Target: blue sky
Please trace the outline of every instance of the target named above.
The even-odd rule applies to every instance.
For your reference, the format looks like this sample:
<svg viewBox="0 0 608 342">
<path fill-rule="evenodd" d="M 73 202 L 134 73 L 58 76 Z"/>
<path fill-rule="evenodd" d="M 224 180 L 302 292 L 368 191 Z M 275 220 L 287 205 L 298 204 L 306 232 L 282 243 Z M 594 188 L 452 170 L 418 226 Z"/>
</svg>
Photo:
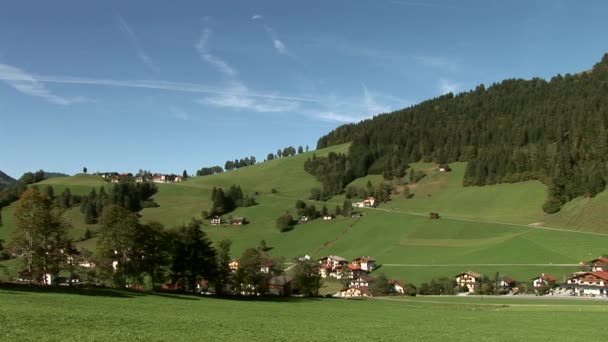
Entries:
<svg viewBox="0 0 608 342">
<path fill-rule="evenodd" d="M 339 125 L 415 104 L 443 93 L 465 91 L 481 83 L 488 85 L 506 78 L 544 77 L 589 69 L 608 49 L 604 40 L 608 33 L 608 1 L 443 1 L 439 0 L 205 1 L 5 1 L 0 8 L 0 169 L 16 178 L 26 171 L 41 169 L 72 174 L 82 170 L 134 172 L 141 168 L 159 172 L 192 172 L 204 166 L 223 165 L 226 160 L 253 155 L 262 161 L 267 153 L 289 145 L 314 147 L 318 138 Z"/>
</svg>

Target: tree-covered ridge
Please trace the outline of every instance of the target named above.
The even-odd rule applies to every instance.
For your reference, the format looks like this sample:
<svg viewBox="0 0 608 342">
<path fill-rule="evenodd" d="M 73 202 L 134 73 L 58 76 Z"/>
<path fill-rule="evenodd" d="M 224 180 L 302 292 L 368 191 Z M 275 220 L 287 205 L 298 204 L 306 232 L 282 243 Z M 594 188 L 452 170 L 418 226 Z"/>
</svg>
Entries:
<svg viewBox="0 0 608 342">
<path fill-rule="evenodd" d="M 16 180 L 4 173 L 5 172 L 0 171 L 0 190 L 8 186 L 17 182 L 17 180 Z"/>
<path fill-rule="evenodd" d="M 388 177 L 400 176 L 404 164 L 421 160 L 442 163 L 469 161 L 463 185 L 483 185 L 536 179 L 549 185 L 549 196 L 544 211 L 553 212 L 559 210 L 560 205 L 579 195 L 593 196 L 605 188 L 608 144 L 607 128 L 608 116 L 608 54 L 587 73 L 558 75 L 548 81 L 536 78 L 530 80 L 510 79 L 486 88 L 482 84 L 473 90 L 455 95 L 450 93 L 392 113 L 383 115 L 355 124 L 344 125 L 319 139 L 317 149 L 346 142 L 352 142 L 348 158 L 350 169 L 346 171 L 356 178 L 371 174 L 383 174 Z"/>
</svg>

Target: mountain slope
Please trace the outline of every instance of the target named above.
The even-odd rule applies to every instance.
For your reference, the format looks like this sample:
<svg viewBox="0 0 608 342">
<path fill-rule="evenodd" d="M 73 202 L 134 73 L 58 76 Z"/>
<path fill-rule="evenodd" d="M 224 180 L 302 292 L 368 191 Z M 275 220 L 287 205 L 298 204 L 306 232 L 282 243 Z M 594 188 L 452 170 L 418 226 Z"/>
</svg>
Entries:
<svg viewBox="0 0 608 342">
<path fill-rule="evenodd" d="M 356 178 L 371 174 L 380 174 L 390 177 L 400 176 L 409 163 L 423 161 L 439 163 L 468 161 L 463 180 L 463 185 L 482 185 L 537 180 L 550 185 L 547 200 L 543 207 L 546 213 L 554 213 L 565 203 L 579 196 L 591 197 L 604 190 L 607 180 L 608 142 L 608 53 L 589 73 L 558 75 L 547 81 L 537 78 L 529 80 L 513 79 L 494 84 L 487 88 L 482 84 L 474 90 L 456 95 L 448 94 L 393 113 L 381 115 L 359 123 L 342 126 L 319 139 L 318 148 L 346 142 L 352 142 L 344 175 Z"/>
<path fill-rule="evenodd" d="M 0 190 L 1 190 L 8 186 L 17 182 L 18 181 L 13 178 L 4 173 L 5 172 L 0 171 Z"/>
</svg>

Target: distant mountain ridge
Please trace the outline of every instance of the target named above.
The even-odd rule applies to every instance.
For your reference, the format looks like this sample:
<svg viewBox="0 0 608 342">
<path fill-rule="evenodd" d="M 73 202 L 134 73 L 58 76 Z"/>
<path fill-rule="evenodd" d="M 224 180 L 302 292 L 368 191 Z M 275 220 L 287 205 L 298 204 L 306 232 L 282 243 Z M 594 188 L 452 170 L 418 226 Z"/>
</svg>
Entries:
<svg viewBox="0 0 608 342">
<path fill-rule="evenodd" d="M 0 190 L 1 190 L 8 186 L 17 182 L 17 180 L 16 180 L 3 172 L 4 171 L 0 171 Z"/>
</svg>

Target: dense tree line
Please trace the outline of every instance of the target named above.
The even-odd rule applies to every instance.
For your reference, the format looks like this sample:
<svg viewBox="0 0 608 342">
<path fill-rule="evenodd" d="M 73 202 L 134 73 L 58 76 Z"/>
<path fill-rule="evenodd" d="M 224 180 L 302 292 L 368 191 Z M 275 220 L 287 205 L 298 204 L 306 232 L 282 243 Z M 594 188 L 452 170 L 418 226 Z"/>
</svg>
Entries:
<svg viewBox="0 0 608 342">
<path fill-rule="evenodd" d="M 240 159 L 236 159 L 233 161 L 230 160 L 226 161 L 224 168 L 227 171 L 229 171 L 237 169 L 244 167 L 251 166 L 256 164 L 256 159 L 253 155 L 249 157 L 242 158 Z"/>
<path fill-rule="evenodd" d="M 266 160 L 271 160 L 280 158 L 293 156 L 297 154 L 302 154 L 300 153 L 308 152 L 309 148 L 308 145 L 304 148 L 300 145 L 297 149 L 292 146 L 289 146 L 282 149 L 277 149 L 276 153 L 268 153 Z"/>
<path fill-rule="evenodd" d="M 210 167 L 204 167 L 196 171 L 196 176 L 204 176 L 222 173 L 224 172 L 224 169 L 220 166 L 212 166 Z"/>
<path fill-rule="evenodd" d="M 549 81 L 536 78 L 529 80 L 509 79 L 488 87 L 481 85 L 474 90 L 456 95 L 450 93 L 405 109 L 354 124 L 344 125 L 319 139 L 317 149 L 352 141 L 343 174 L 345 179 L 373 174 L 383 174 L 388 177 L 399 177 L 408 162 L 420 161 L 442 163 L 468 161 L 463 185 L 480 185 L 531 180 L 539 180 L 550 186 L 545 211 L 554 213 L 564 203 L 577 196 L 593 196 L 605 188 L 607 171 L 608 151 L 608 53 L 592 70 L 574 75 L 557 75 Z"/>
<path fill-rule="evenodd" d="M 221 187 L 213 187 L 211 198 L 213 204 L 211 209 L 202 216 L 208 217 L 223 215 L 232 211 L 238 207 L 247 207 L 255 205 L 256 203 L 254 198 L 244 194 L 240 186 L 238 185 L 232 185 L 226 193 Z"/>
<path fill-rule="evenodd" d="M 80 210 L 85 217 L 85 223 L 90 224 L 96 223 L 104 208 L 109 205 L 116 205 L 124 208 L 131 212 L 138 212 L 147 207 L 153 207 L 158 205 L 150 198 L 158 191 L 155 183 L 147 182 L 138 183 L 126 181 L 122 181 L 113 185 L 111 192 L 107 194 L 103 185 L 100 189 L 98 194 L 93 188 L 88 195 L 80 197 Z M 62 194 L 59 201 L 63 206 L 70 205 L 78 201 L 77 197 L 73 196 L 67 188 Z"/>
</svg>

